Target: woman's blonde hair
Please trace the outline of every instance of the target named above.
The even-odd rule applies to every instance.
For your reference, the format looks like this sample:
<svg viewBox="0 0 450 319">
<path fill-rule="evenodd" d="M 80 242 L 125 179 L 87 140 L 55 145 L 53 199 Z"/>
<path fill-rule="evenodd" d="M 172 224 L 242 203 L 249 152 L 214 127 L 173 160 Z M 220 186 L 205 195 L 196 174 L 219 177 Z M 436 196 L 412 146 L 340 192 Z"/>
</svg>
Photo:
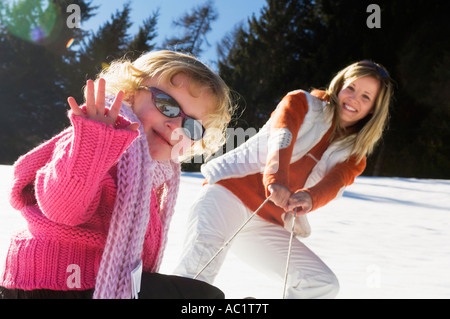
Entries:
<svg viewBox="0 0 450 319">
<path fill-rule="evenodd" d="M 393 83 L 388 73 L 384 67 L 368 60 L 364 60 L 350 65 L 339 72 L 332 80 L 326 92 L 326 97 L 329 101 L 326 108 L 326 113 L 333 118 L 334 126 L 334 138 L 344 139 L 346 145 L 353 144 L 352 155 L 356 155 L 358 163 L 364 156 L 371 154 L 381 137 L 388 120 L 389 114 L 389 107 L 393 92 Z M 355 80 L 367 76 L 377 79 L 380 83 L 380 88 L 377 96 L 375 100 L 372 112 L 362 119 L 349 131 L 344 128 L 340 127 L 340 119 L 338 95 L 346 82 Z"/>
<path fill-rule="evenodd" d="M 205 134 L 202 140 L 196 141 L 188 151 L 180 157 L 180 161 L 185 161 L 197 155 L 202 155 L 209 157 L 221 147 L 226 141 L 226 129 L 235 109 L 232 103 L 229 89 L 221 77 L 193 56 L 187 54 L 166 50 L 149 52 L 142 55 L 133 62 L 123 58 L 113 62 L 98 75 L 97 80 L 103 77 L 106 81 L 106 92 L 116 95 L 120 90 L 125 92 L 124 100 L 129 102 L 133 101 L 134 95 L 141 86 L 142 82 L 149 78 L 156 77 L 163 79 L 167 79 L 169 83 L 173 84 L 172 79 L 176 74 L 183 73 L 190 77 L 194 85 L 197 85 L 211 90 L 215 97 L 216 103 L 215 107 L 208 113 L 206 121 L 201 121 L 206 130 Z"/>
</svg>

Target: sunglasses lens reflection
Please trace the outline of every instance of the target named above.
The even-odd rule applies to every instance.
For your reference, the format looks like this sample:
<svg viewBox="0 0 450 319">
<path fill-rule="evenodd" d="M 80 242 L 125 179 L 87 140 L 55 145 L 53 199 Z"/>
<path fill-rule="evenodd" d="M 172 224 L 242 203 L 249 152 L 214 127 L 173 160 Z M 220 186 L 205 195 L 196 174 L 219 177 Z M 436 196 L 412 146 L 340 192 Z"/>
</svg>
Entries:
<svg viewBox="0 0 450 319">
<path fill-rule="evenodd" d="M 176 100 L 164 93 L 160 93 L 155 96 L 155 104 L 159 111 L 164 115 L 170 118 L 174 118 L 181 115 L 181 109 Z M 195 141 L 202 139 L 205 131 L 202 125 L 199 121 L 189 117 L 185 117 L 183 121 L 183 128 L 186 136 Z"/>
<path fill-rule="evenodd" d="M 158 94 L 155 98 L 155 104 L 158 109 L 166 116 L 172 118 L 176 117 L 180 115 L 180 108 L 175 100 L 169 96 L 165 94 Z"/>
</svg>

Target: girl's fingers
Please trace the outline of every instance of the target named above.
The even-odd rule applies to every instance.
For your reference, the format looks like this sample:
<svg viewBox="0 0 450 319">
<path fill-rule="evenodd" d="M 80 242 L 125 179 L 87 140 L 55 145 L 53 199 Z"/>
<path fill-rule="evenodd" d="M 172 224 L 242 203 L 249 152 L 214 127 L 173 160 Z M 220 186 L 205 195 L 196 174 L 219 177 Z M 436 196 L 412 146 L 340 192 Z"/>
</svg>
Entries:
<svg viewBox="0 0 450 319">
<path fill-rule="evenodd" d="M 123 91 L 119 91 L 116 96 L 114 101 L 112 104 L 108 115 L 115 121 L 116 120 L 120 110 L 124 96 L 124 92 Z"/>
<path fill-rule="evenodd" d="M 97 94 L 96 99 L 96 110 L 97 114 L 101 115 L 105 114 L 105 80 L 102 78 L 100 78 L 98 82 Z"/>
<path fill-rule="evenodd" d="M 96 116 L 97 114 L 95 98 L 95 90 L 94 83 L 91 79 L 86 82 L 86 110 L 88 118 L 92 118 Z"/>
<path fill-rule="evenodd" d="M 140 125 L 138 124 L 140 123 L 134 122 L 130 124 L 126 129 L 130 131 L 136 131 L 138 130 Z"/>
<path fill-rule="evenodd" d="M 86 117 L 109 125 L 114 125 L 116 121 L 121 108 L 122 102 L 125 95 L 124 91 L 119 91 L 116 96 L 107 114 L 105 114 L 106 102 L 105 104 L 106 90 L 106 81 L 102 78 L 98 80 L 97 91 L 95 93 L 95 88 L 94 81 L 90 80 L 86 82 Z M 69 97 L 68 100 L 69 105 L 75 115 L 84 115 L 80 108 L 73 97 Z M 133 123 L 126 128 L 127 130 L 136 131 L 139 127 L 139 123 Z"/>
<path fill-rule="evenodd" d="M 70 107 L 74 115 L 83 116 L 83 113 L 80 108 L 76 101 L 73 97 L 69 97 L 67 100 Z"/>
</svg>

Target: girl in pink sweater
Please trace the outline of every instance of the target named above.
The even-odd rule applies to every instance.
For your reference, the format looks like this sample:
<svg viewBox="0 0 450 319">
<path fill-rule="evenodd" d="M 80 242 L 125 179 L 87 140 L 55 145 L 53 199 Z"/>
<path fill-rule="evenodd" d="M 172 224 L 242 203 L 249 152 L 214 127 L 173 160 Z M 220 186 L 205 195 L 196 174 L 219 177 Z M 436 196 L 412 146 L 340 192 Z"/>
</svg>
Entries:
<svg viewBox="0 0 450 319">
<path fill-rule="evenodd" d="M 95 82 L 87 81 L 85 92 L 86 104 L 80 107 L 73 98 L 69 97 L 71 127 L 19 158 L 14 166 L 14 179 L 10 197 L 11 205 L 22 213 L 28 224 L 27 228 L 12 238 L 4 268 L 0 276 L 0 297 L 7 298 L 136 298 L 142 282 L 142 291 L 149 291 L 153 282 L 162 278 L 148 275 L 157 272 L 160 265 L 176 200 L 180 176 L 180 160 L 185 160 L 194 155 L 213 154 L 224 141 L 224 133 L 232 113 L 228 88 L 219 76 L 193 57 L 170 51 L 158 51 L 145 54 L 135 61 L 118 60 L 100 74 Z M 215 288 L 195 283 L 204 293 L 216 293 Z"/>
</svg>

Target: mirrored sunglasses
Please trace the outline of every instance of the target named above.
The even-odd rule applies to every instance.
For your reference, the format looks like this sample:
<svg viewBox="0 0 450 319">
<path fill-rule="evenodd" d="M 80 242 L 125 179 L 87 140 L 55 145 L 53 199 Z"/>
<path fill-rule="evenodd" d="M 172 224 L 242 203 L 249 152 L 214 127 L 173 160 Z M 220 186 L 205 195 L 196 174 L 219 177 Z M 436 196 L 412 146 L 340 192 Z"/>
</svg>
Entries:
<svg viewBox="0 0 450 319">
<path fill-rule="evenodd" d="M 186 136 L 195 141 L 201 140 L 204 136 L 206 130 L 202 125 L 200 121 L 189 116 L 184 113 L 177 101 L 165 92 L 154 87 L 141 86 L 139 89 L 143 89 L 148 91 L 152 93 L 152 99 L 153 103 L 160 112 L 164 115 L 170 118 L 182 117 L 182 127 Z"/>
</svg>

